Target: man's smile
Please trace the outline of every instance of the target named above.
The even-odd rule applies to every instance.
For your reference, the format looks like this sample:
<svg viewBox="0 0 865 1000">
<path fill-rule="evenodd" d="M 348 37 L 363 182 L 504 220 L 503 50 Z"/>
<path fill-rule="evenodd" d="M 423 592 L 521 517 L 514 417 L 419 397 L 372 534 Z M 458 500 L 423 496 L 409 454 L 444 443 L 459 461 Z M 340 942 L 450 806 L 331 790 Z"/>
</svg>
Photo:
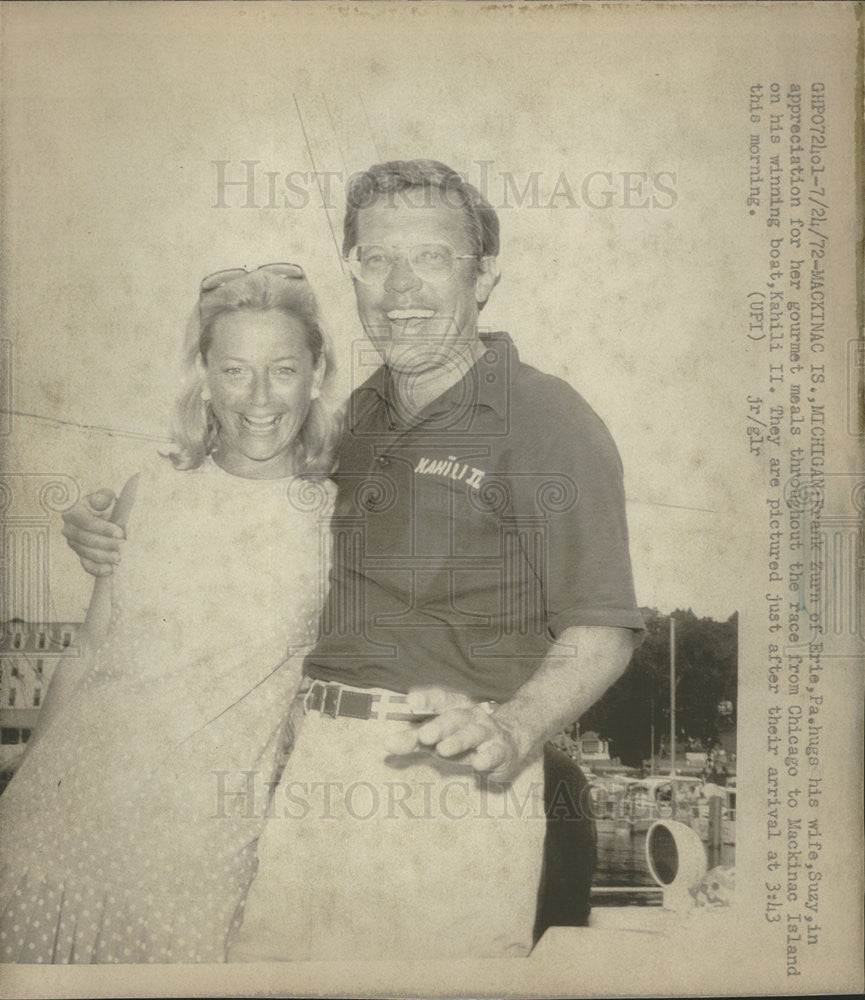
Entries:
<svg viewBox="0 0 865 1000">
<path fill-rule="evenodd" d="M 430 309 L 418 308 L 413 308 L 394 309 L 387 312 L 386 314 L 389 320 L 394 321 L 403 321 L 415 319 L 428 319 L 435 316 L 435 311 Z"/>
</svg>

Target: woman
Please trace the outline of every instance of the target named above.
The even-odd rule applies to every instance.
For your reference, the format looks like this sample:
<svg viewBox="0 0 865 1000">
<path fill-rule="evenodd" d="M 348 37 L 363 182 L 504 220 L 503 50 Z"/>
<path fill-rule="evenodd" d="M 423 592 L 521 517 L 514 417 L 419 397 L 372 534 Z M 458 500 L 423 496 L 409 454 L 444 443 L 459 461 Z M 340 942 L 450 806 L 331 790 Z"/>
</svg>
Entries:
<svg viewBox="0 0 865 1000">
<path fill-rule="evenodd" d="M 338 422 L 321 397 L 333 371 L 332 356 L 320 330 L 315 298 L 297 265 L 268 265 L 253 272 L 230 270 L 205 279 L 187 345 L 187 385 L 176 406 L 173 451 L 126 484 L 112 516 L 127 532 L 122 566 L 96 583 L 85 629 L 88 652 L 81 663 L 71 660 L 54 679 L 38 731 L 18 772 L 0 801 L 0 956 L 6 962 L 124 962 L 219 961 L 255 866 L 255 849 L 280 748 L 283 719 L 297 684 L 303 652 L 315 635 L 320 607 L 322 541 L 327 538 L 331 491 L 327 476 Z"/>
</svg>

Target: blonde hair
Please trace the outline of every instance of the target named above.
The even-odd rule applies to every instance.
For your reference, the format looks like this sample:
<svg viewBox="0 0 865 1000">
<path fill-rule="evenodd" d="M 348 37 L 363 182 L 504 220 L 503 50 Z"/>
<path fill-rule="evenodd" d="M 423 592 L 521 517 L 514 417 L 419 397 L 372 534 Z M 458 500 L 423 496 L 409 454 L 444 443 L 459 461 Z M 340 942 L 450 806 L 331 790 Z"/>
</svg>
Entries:
<svg viewBox="0 0 865 1000">
<path fill-rule="evenodd" d="M 209 402 L 201 398 L 201 379 L 195 363 L 199 355 L 206 361 L 211 342 L 214 322 L 222 314 L 246 310 L 253 311 L 281 310 L 300 320 L 306 333 L 306 340 L 315 365 L 325 364 L 320 396 L 312 400 L 306 419 L 295 441 L 298 472 L 329 474 L 333 469 L 334 452 L 340 429 L 340 415 L 333 403 L 331 395 L 336 364 L 331 343 L 321 327 L 316 299 L 308 281 L 258 269 L 201 294 L 197 308 L 187 324 L 183 350 L 181 390 L 175 400 L 171 431 L 173 446 L 164 454 L 178 470 L 196 469 L 217 446 L 219 426 Z"/>
</svg>

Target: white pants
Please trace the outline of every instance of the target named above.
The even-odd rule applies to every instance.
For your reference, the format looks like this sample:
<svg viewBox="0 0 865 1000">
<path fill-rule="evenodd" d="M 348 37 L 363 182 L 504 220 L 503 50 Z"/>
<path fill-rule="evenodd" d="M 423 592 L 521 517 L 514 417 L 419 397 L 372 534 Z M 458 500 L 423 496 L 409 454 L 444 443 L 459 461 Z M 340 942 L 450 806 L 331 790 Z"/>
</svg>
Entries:
<svg viewBox="0 0 865 1000">
<path fill-rule="evenodd" d="M 531 948 L 545 832 L 542 759 L 540 754 L 508 785 L 484 782 L 466 767 L 424 753 L 388 758 L 383 746 L 387 734 L 408 727 L 406 722 L 331 718 L 312 711 L 303 717 L 293 752 L 275 794 L 258 848 L 259 870 L 249 892 L 242 926 L 230 943 L 228 961 L 405 959 L 522 956 Z"/>
</svg>

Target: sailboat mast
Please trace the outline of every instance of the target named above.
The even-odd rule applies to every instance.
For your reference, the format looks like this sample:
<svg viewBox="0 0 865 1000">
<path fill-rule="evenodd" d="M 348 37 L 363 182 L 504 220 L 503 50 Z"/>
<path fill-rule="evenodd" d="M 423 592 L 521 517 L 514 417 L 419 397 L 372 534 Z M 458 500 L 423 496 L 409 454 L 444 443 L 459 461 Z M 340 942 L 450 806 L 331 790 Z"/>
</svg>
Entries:
<svg viewBox="0 0 865 1000">
<path fill-rule="evenodd" d="M 670 752 L 670 770 L 671 778 L 675 779 L 676 773 L 676 687 L 675 664 L 675 619 L 671 613 L 670 620 Z M 672 803 L 673 817 L 676 817 L 676 781 L 672 780 Z"/>
</svg>

